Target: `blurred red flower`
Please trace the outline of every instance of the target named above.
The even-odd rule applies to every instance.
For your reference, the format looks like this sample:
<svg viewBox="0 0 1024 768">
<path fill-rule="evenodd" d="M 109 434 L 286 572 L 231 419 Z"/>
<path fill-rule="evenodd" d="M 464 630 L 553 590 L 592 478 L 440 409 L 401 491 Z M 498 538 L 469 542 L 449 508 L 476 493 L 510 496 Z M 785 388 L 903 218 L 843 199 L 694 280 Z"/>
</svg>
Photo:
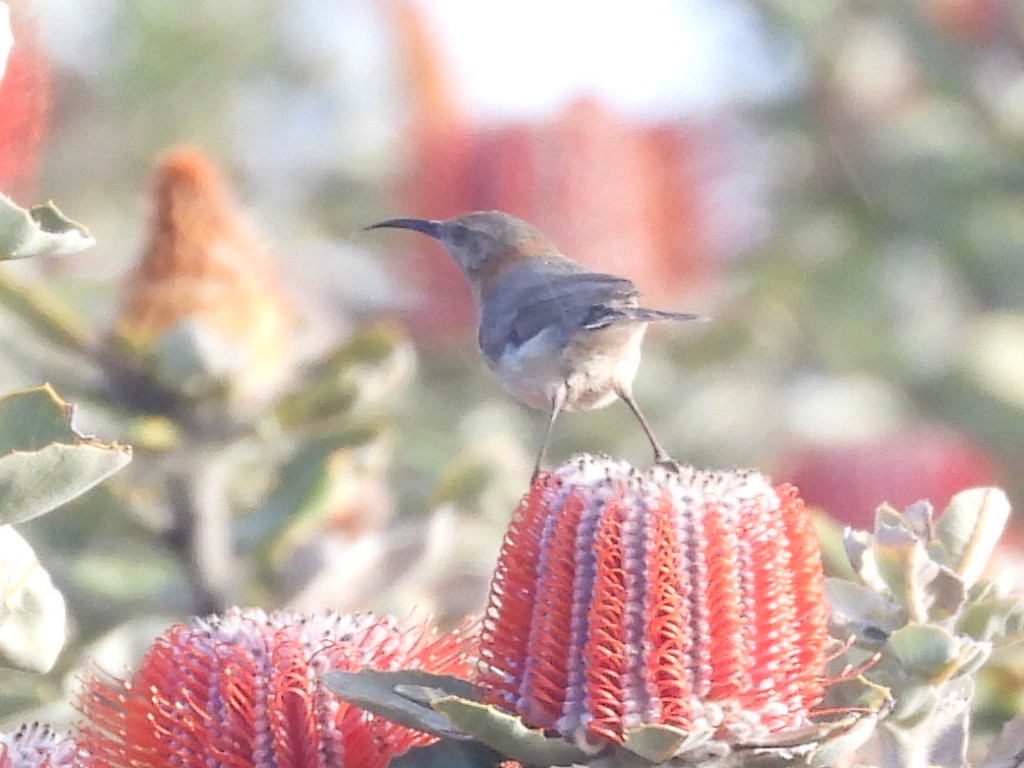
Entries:
<svg viewBox="0 0 1024 768">
<path fill-rule="evenodd" d="M 0 86 L 0 191 L 24 205 L 29 204 L 34 185 L 34 174 L 38 152 L 46 135 L 51 85 L 50 68 L 38 42 L 26 2 L 11 3 L 11 24 L 14 40 Z"/>
<path fill-rule="evenodd" d="M 786 476 L 799 486 L 807 503 L 823 510 L 838 521 L 856 528 L 873 529 L 875 510 L 882 501 L 901 509 L 918 500 L 927 499 L 941 510 L 954 494 L 966 488 L 996 484 L 996 470 L 993 461 L 985 451 L 969 438 L 946 427 L 922 425 L 881 439 L 849 444 L 812 446 L 801 451 L 786 462 Z"/>
<path fill-rule="evenodd" d="M 984 42 L 1002 29 L 1013 26 L 1008 11 L 1012 4 L 1001 0 L 917 0 L 920 9 L 933 25 L 943 34 L 966 43 L 977 43 Z"/>
</svg>

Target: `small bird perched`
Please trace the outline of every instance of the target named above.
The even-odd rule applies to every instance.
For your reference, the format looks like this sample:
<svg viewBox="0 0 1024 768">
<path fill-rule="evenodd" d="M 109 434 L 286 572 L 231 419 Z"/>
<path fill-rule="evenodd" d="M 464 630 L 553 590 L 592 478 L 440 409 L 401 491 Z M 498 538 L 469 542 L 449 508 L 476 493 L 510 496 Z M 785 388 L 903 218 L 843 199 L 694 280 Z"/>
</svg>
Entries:
<svg viewBox="0 0 1024 768">
<path fill-rule="evenodd" d="M 415 230 L 438 240 L 455 260 L 470 286 L 479 309 L 479 345 L 485 360 L 507 391 L 527 405 L 551 414 L 535 464 L 534 477 L 539 473 L 557 416 L 563 411 L 588 410 L 606 407 L 617 397 L 622 399 L 638 419 L 653 448 L 655 463 L 678 466 L 657 439 L 631 392 L 641 357 L 641 344 L 649 322 L 703 319 L 698 315 L 640 308 L 638 301 L 639 291 L 629 279 L 590 271 L 564 255 L 531 224 L 499 211 L 472 213 L 445 221 L 403 218 L 378 222 L 365 229 L 392 228 Z"/>
</svg>

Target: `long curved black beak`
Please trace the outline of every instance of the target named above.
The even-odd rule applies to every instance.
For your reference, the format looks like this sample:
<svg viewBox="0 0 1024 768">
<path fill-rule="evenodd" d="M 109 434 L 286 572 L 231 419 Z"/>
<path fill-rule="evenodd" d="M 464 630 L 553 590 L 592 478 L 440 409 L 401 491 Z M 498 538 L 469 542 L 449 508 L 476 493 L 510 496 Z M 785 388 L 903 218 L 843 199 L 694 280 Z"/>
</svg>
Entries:
<svg viewBox="0 0 1024 768">
<path fill-rule="evenodd" d="M 442 221 L 408 218 L 398 218 L 384 221 L 365 227 L 366 230 L 381 228 L 395 228 L 412 230 L 423 233 L 436 239 L 440 237 Z"/>
</svg>

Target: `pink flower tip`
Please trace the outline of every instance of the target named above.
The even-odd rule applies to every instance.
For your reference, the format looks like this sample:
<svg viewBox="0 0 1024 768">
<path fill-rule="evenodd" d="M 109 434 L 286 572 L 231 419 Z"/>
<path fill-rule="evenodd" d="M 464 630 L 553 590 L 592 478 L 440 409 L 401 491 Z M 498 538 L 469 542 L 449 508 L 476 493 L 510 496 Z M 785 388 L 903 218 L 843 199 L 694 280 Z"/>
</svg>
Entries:
<svg viewBox="0 0 1024 768">
<path fill-rule="evenodd" d="M 0 737 L 0 768 L 71 768 L 79 765 L 77 745 L 69 734 L 53 730 L 50 726 L 38 722 L 24 725 L 12 732 Z"/>
</svg>

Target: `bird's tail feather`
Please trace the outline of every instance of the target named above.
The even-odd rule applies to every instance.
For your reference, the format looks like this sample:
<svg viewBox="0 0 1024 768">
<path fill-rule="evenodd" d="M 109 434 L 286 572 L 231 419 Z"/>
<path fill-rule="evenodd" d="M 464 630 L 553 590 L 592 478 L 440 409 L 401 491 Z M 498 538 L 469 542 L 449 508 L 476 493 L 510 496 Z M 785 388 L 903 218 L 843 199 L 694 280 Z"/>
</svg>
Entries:
<svg viewBox="0 0 1024 768">
<path fill-rule="evenodd" d="M 708 318 L 699 314 L 665 311 L 642 308 L 630 308 L 621 310 L 622 314 L 633 320 L 645 322 L 678 321 L 706 321 Z"/>
<path fill-rule="evenodd" d="M 581 324 L 584 329 L 595 330 L 619 323 L 627 323 L 640 322 L 647 323 L 667 321 L 687 321 L 694 320 L 703 321 L 709 319 L 704 316 L 691 313 L 672 312 L 635 307 L 618 307 L 611 309 L 605 306 L 592 307 L 591 315 Z"/>
</svg>

